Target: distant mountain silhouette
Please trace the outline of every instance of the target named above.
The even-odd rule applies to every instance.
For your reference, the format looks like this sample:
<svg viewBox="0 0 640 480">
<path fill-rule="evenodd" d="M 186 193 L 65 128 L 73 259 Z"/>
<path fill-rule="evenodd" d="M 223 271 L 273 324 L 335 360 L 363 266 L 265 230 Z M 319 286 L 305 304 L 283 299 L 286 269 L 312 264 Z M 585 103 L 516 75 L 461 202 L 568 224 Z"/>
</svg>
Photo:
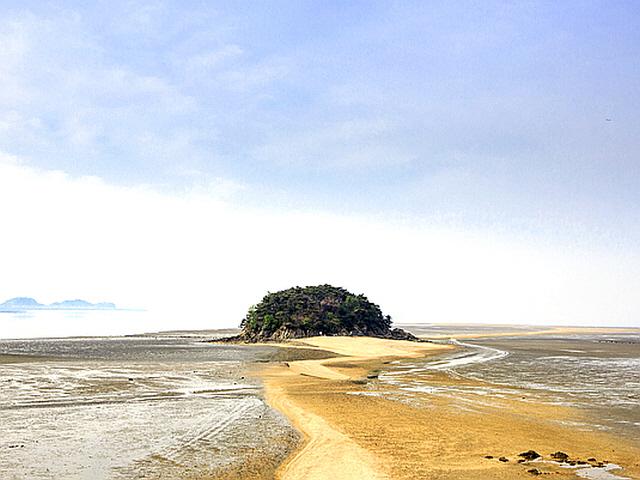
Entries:
<svg viewBox="0 0 640 480">
<path fill-rule="evenodd" d="M 30 308 L 41 308 L 46 306 L 41 304 L 34 299 L 29 297 L 17 297 L 8 300 L 0 305 L 0 307 L 25 309 Z"/>
<path fill-rule="evenodd" d="M 116 304 L 108 302 L 92 303 L 80 299 L 70 300 L 66 300 L 59 302 L 55 302 L 49 305 L 42 304 L 30 297 L 17 297 L 8 300 L 0 305 L 0 311 L 44 310 L 109 310 L 116 309 Z"/>
</svg>

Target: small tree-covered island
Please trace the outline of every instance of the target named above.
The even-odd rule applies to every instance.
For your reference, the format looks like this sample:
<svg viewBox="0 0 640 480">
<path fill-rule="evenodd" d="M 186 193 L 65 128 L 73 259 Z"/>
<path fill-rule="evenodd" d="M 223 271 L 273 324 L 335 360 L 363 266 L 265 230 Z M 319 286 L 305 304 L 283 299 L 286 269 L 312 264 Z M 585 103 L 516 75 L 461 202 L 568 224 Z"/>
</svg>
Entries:
<svg viewBox="0 0 640 480">
<path fill-rule="evenodd" d="M 356 295 L 343 288 L 326 285 L 297 287 L 265 295 L 260 303 L 251 307 L 241 323 L 242 333 L 233 339 L 248 342 L 277 341 L 323 335 L 332 336 L 369 336 L 393 339 L 418 340 L 415 336 L 398 328 L 391 328 L 391 317 L 383 314 L 379 306 L 371 302 L 362 294 Z"/>
</svg>

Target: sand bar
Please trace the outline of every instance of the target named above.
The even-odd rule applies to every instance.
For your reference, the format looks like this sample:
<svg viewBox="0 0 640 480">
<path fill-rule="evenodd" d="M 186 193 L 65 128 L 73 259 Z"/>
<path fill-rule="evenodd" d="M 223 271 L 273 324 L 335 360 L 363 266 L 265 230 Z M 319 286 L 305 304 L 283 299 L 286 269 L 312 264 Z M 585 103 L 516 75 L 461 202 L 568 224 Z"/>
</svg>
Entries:
<svg viewBox="0 0 640 480">
<path fill-rule="evenodd" d="M 572 456 L 586 458 L 594 456 L 625 466 L 624 476 L 640 479 L 640 446 L 623 442 L 605 433 L 582 431 L 571 427 L 571 422 L 580 418 L 580 413 L 573 409 L 540 403 L 487 398 L 486 405 L 464 411 L 441 398 L 431 398 L 427 401 L 394 401 L 378 396 L 358 395 L 362 390 L 362 380 L 370 371 L 383 367 L 385 362 L 395 358 L 413 358 L 442 353 L 451 346 L 366 338 L 334 337 L 313 337 L 297 344 L 334 352 L 340 357 L 321 360 L 304 360 L 266 367 L 263 372 L 268 402 L 288 417 L 305 438 L 303 445 L 277 470 L 277 478 L 285 480 L 387 478 L 396 479 L 531 478 L 531 465 L 517 463 L 519 452 L 534 449 L 546 455 L 557 450 L 568 451 Z M 546 464 L 535 464 L 543 472 L 553 473 L 555 478 L 576 478 L 574 470 Z M 458 381 L 443 373 L 433 379 L 442 385 Z M 505 456 L 509 462 L 498 462 L 498 456 Z"/>
</svg>

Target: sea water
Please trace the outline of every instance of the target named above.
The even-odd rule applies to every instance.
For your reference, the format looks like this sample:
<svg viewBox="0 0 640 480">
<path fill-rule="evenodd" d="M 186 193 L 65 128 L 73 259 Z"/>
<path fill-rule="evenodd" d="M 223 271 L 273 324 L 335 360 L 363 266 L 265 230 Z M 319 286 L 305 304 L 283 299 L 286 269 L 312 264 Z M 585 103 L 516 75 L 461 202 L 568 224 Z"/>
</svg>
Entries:
<svg viewBox="0 0 640 480">
<path fill-rule="evenodd" d="M 113 336 L 157 331 L 157 326 L 167 320 L 164 314 L 142 310 L 128 309 L 78 309 L 74 310 L 60 309 L 35 309 L 19 311 L 0 311 L 0 339 L 17 338 L 36 338 L 82 336 Z"/>
</svg>

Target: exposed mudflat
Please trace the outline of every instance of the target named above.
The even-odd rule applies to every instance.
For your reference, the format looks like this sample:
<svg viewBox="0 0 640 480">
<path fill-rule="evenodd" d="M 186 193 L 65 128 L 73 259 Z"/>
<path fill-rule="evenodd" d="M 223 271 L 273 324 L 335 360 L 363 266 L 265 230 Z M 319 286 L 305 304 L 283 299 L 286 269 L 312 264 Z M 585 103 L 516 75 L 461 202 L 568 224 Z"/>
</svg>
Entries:
<svg viewBox="0 0 640 480">
<path fill-rule="evenodd" d="M 323 337 L 279 345 L 206 344 L 196 333 L 120 337 L 0 341 L 0 478 L 5 479 L 271 479 L 278 470 L 284 478 L 384 478 L 405 479 L 530 478 L 532 469 L 562 478 L 622 479 L 640 476 L 640 420 L 637 407 L 640 393 L 640 338 L 636 332 L 530 332 L 516 327 L 502 332 L 488 328 L 475 334 L 465 327 L 457 337 L 452 326 L 434 336 L 445 345 L 363 338 Z M 305 443 L 285 418 L 265 404 L 258 371 L 267 378 L 268 398 L 306 437 Z M 518 454 L 533 448 L 543 457 L 521 464 Z M 575 464 L 554 462 L 551 452 L 566 451 Z"/>
<path fill-rule="evenodd" d="M 278 465 L 298 442 L 298 435 L 283 417 L 263 403 L 260 382 L 249 374 L 253 364 L 283 356 L 275 347 L 249 347 L 207 344 L 191 339 L 137 337 L 130 338 L 0 341 L 0 471 L 3 479 L 200 478 L 270 478 Z"/>
<path fill-rule="evenodd" d="M 422 393 L 447 397 L 464 408 L 472 408 L 492 398 L 508 398 L 528 402 L 540 401 L 550 405 L 574 407 L 584 412 L 583 418 L 573 422 L 573 427 L 585 430 L 609 431 L 636 441 L 640 436 L 640 333 L 619 332 L 615 333 L 564 333 L 524 336 L 506 336 L 471 338 L 453 342 L 461 348 L 454 353 L 420 361 L 396 361 L 381 375 L 381 380 L 403 392 Z M 442 372 L 459 380 L 453 385 L 437 381 L 436 372 Z"/>
</svg>

